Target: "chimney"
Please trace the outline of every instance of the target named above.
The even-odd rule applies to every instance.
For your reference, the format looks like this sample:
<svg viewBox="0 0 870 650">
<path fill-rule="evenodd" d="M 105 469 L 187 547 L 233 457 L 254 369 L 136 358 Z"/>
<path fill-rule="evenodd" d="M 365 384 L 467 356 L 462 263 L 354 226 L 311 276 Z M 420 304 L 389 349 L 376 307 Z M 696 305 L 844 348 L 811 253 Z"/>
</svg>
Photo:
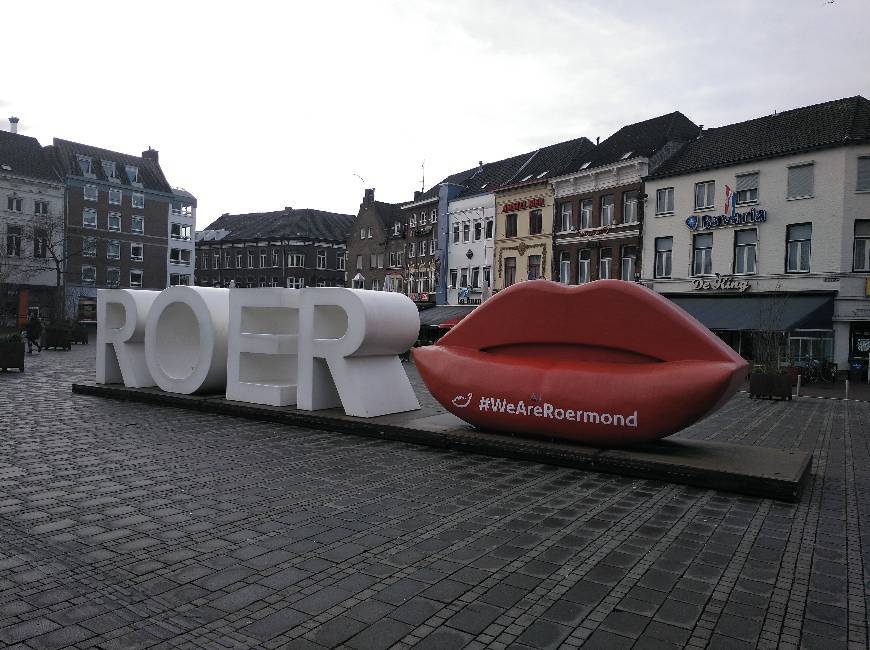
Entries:
<svg viewBox="0 0 870 650">
<path fill-rule="evenodd" d="M 596 147 L 599 144 L 600 140 L 600 136 L 597 136 L 596 139 Z"/>
<path fill-rule="evenodd" d="M 151 160 L 159 164 L 159 152 L 153 149 L 149 146 L 147 150 L 142 152 L 142 158 Z"/>
<path fill-rule="evenodd" d="M 10 126 L 10 133 L 17 134 L 17 126 L 19 121 L 18 117 L 13 116 L 8 118 Z"/>
<path fill-rule="evenodd" d="M 290 206 L 285 206 L 284 209 L 285 212 L 289 213 L 293 211 L 293 208 Z"/>
<path fill-rule="evenodd" d="M 416 201 L 420 200 L 422 198 L 423 192 L 421 191 L 414 191 L 414 196 L 413 200 Z"/>
<path fill-rule="evenodd" d="M 371 206 L 374 201 L 374 196 L 375 188 L 366 188 L 365 191 L 363 206 Z"/>
</svg>

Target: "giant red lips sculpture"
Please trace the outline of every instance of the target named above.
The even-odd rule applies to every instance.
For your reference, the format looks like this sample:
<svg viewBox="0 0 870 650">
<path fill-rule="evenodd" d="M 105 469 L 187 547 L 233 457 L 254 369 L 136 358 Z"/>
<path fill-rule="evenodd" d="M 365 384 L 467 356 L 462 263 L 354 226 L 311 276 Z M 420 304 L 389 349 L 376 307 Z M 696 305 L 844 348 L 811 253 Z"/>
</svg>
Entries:
<svg viewBox="0 0 870 650">
<path fill-rule="evenodd" d="M 748 363 L 691 316 L 663 297 L 632 282 L 601 280 L 574 288 L 547 281 L 523 282 L 500 292 L 473 311 L 435 345 L 414 349 L 414 360 L 429 390 L 447 410 L 480 429 L 562 438 L 597 446 L 623 446 L 659 439 L 683 429 L 716 410 L 734 394 L 745 377 Z"/>
</svg>

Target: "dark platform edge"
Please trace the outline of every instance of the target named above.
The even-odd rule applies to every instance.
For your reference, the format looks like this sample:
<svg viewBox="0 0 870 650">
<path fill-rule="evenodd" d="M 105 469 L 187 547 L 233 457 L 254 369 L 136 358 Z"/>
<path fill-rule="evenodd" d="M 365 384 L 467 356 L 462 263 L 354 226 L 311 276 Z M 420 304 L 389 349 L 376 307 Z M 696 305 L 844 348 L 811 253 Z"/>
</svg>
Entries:
<svg viewBox="0 0 870 650">
<path fill-rule="evenodd" d="M 137 389 L 116 385 L 72 384 L 72 393 L 150 404 L 168 406 L 360 436 L 423 445 L 440 449 L 535 462 L 556 466 L 588 470 L 649 480 L 658 480 L 701 488 L 719 490 L 792 502 L 797 501 L 809 477 L 812 455 L 806 451 L 793 452 L 721 443 L 676 439 L 672 438 L 629 449 L 602 449 L 473 430 L 454 429 L 444 432 L 430 431 L 384 421 L 314 412 L 229 401 L 220 396 L 192 396 L 167 393 L 152 389 Z M 774 463 L 781 469 L 790 465 L 792 471 L 766 475 L 730 471 L 688 464 L 680 457 L 687 451 L 712 455 L 721 450 L 739 449 L 761 450 L 770 455 L 780 454 L 785 463 Z"/>
</svg>

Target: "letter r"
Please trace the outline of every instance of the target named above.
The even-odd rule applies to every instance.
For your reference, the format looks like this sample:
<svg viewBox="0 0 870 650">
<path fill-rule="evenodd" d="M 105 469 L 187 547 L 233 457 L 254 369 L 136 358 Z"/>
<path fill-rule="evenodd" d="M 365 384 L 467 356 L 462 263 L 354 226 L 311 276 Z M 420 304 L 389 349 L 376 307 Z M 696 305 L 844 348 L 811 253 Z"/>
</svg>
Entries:
<svg viewBox="0 0 870 650">
<path fill-rule="evenodd" d="M 149 309 L 160 292 L 143 290 L 116 289 L 118 290 L 97 290 L 97 339 L 96 362 L 96 383 L 102 384 L 115 383 L 122 383 L 127 387 L 135 388 L 155 386 L 154 381 L 146 363 L 144 347 L 145 325 Z"/>
</svg>

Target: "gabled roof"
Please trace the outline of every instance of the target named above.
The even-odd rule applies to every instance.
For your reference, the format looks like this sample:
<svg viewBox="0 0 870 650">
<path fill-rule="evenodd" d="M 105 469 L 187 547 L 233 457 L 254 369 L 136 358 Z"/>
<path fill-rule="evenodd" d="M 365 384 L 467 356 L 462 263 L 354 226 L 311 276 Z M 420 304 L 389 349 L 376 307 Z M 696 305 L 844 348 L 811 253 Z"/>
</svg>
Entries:
<svg viewBox="0 0 870 650">
<path fill-rule="evenodd" d="M 159 164 L 155 161 L 144 157 L 125 154 L 83 144 L 55 138 L 53 147 L 56 160 L 63 174 L 73 176 L 82 176 L 78 163 L 77 155 L 87 156 L 93 159 L 93 167 L 96 177 L 101 180 L 108 181 L 102 167 L 102 161 L 116 162 L 119 177 L 122 185 L 131 185 L 126 173 L 125 165 L 137 166 L 139 181 L 144 189 L 170 193 L 172 190 L 165 177 Z"/>
<path fill-rule="evenodd" d="M 451 200 L 456 200 L 493 192 L 514 176 L 520 168 L 530 157 L 535 152 L 526 153 L 495 162 L 486 163 L 481 167 L 475 168 L 471 174 L 464 180 L 465 189 Z"/>
<path fill-rule="evenodd" d="M 280 211 L 239 214 L 224 214 L 206 227 L 205 231 L 227 231 L 218 239 L 230 241 L 240 241 L 300 238 L 341 242 L 346 241 L 354 219 L 352 215 L 334 213 L 311 209 L 298 209 L 286 208 Z M 207 240 L 207 236 L 203 234 L 202 239 Z"/>
<path fill-rule="evenodd" d="M 552 145 L 537 150 L 531 153 L 528 158 L 498 189 L 505 189 L 525 184 L 540 183 L 556 175 L 565 168 L 572 159 L 582 156 L 595 148 L 594 144 L 585 137 L 575 139 Z"/>
<path fill-rule="evenodd" d="M 7 173 L 36 179 L 60 182 L 60 178 L 52 167 L 50 159 L 45 153 L 43 148 L 35 138 L 0 130 L 0 173 Z"/>
<path fill-rule="evenodd" d="M 565 175 L 579 170 L 604 166 L 626 159 L 637 157 L 649 158 L 670 141 L 678 141 L 685 142 L 698 136 L 699 127 L 679 111 L 671 113 L 622 127 L 615 133 L 594 147 L 569 161 L 556 175 Z"/>
<path fill-rule="evenodd" d="M 860 95 L 791 110 L 739 123 L 706 130 L 697 139 L 693 139 L 675 155 L 661 165 L 651 178 L 677 175 L 755 160 L 794 154 L 800 152 L 866 141 L 870 140 L 870 101 Z"/>
<path fill-rule="evenodd" d="M 374 208 L 385 230 L 392 229 L 394 222 L 404 222 L 406 215 L 402 212 L 402 208 L 408 204 L 404 203 L 395 204 L 379 201 L 373 201 L 369 206 L 361 205 L 360 212 L 367 208 Z"/>
</svg>

